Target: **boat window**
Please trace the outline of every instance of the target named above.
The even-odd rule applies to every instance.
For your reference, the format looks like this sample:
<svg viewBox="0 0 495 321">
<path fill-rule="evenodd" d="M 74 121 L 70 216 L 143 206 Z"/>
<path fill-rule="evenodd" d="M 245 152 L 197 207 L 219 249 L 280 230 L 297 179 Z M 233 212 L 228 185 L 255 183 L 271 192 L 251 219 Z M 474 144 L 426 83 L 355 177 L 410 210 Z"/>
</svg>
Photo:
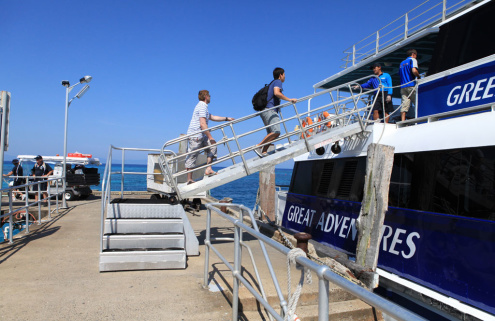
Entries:
<svg viewBox="0 0 495 321">
<path fill-rule="evenodd" d="M 482 147 L 478 148 L 437 151 L 396 155 L 391 181 L 389 197 L 389 205 L 404 208 L 484 219 L 495 220 L 495 147 Z"/>
<path fill-rule="evenodd" d="M 355 176 L 358 163 L 358 159 L 354 160 L 350 160 L 346 161 L 340 181 L 337 192 L 337 198 L 342 199 L 349 199 L 354 181 Z"/>
<path fill-rule="evenodd" d="M 296 162 L 294 168 L 293 175 L 291 181 L 291 185 L 289 189 L 290 192 L 298 194 L 312 195 L 311 191 L 312 183 L 312 171 L 313 165 L 317 162 L 307 161 L 301 162 Z"/>
<path fill-rule="evenodd" d="M 289 192 L 314 196 L 318 196 L 332 198 L 337 198 L 343 200 L 362 201 L 364 178 L 365 174 L 366 158 L 362 157 L 355 159 L 321 160 L 316 161 L 298 162 L 295 165 L 291 185 Z"/>
<path fill-rule="evenodd" d="M 391 206 L 407 208 L 409 207 L 410 203 L 412 172 L 412 167 L 414 159 L 414 154 L 395 154 L 394 161 L 390 183 L 389 194 L 389 205 Z"/>
<path fill-rule="evenodd" d="M 322 173 L 320 179 L 319 185 L 316 194 L 319 196 L 327 196 L 331 180 L 334 167 L 334 162 L 332 161 L 328 161 L 324 163 Z"/>
<path fill-rule="evenodd" d="M 389 206 L 424 211 L 484 219 L 495 221 L 495 147 L 481 147 L 475 148 L 399 154 L 395 154 L 389 192 Z M 366 167 L 366 157 L 350 159 L 325 160 L 296 162 L 291 183 L 290 192 L 299 194 L 353 201 L 361 201 L 363 197 L 364 184 Z"/>
<path fill-rule="evenodd" d="M 440 27 L 440 31 L 430 66 L 428 71 L 428 75 L 434 74 L 443 71 L 495 54 L 495 41 L 491 40 L 495 38 L 495 29 L 492 25 L 492 17 L 495 16 L 495 2 L 491 2 L 473 11 L 466 14 L 462 17 Z"/>
</svg>

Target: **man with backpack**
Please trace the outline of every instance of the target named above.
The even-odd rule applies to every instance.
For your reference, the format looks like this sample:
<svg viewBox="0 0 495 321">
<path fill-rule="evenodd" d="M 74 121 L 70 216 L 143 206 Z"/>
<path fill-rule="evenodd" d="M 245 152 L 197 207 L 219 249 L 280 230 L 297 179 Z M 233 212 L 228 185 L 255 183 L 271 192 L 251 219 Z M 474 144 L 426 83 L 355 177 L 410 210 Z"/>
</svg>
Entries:
<svg viewBox="0 0 495 321">
<path fill-rule="evenodd" d="M 273 70 L 273 80 L 268 87 L 266 106 L 263 110 L 265 111 L 260 115 L 265 126 L 270 126 L 266 128 L 267 134 L 258 145 L 261 145 L 272 141 L 279 137 L 280 133 L 280 124 L 277 124 L 280 120 L 278 113 L 280 109 L 274 107 L 280 105 L 280 100 L 290 101 L 290 102 L 294 103 L 298 100 L 293 98 L 288 98 L 282 93 L 283 91 L 282 83 L 285 82 L 285 72 L 283 68 L 278 67 Z M 269 144 L 262 147 L 261 153 L 256 149 L 254 150 L 260 158 L 267 155 L 267 151 L 270 145 Z"/>
</svg>

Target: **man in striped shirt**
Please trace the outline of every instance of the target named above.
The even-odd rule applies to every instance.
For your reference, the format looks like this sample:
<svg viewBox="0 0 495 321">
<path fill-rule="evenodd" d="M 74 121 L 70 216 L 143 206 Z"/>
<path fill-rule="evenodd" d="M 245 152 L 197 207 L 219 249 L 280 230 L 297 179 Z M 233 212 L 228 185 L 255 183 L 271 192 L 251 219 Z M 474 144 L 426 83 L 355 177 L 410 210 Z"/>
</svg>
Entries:
<svg viewBox="0 0 495 321">
<path fill-rule="evenodd" d="M 201 90 L 198 94 L 199 103 L 196 106 L 194 110 L 187 133 L 187 135 L 191 135 L 188 139 L 188 153 L 206 147 L 204 150 L 207 155 L 207 164 L 210 164 L 217 156 L 217 147 L 216 142 L 208 130 L 208 120 L 217 121 L 231 121 L 235 118 L 215 116 L 209 113 L 208 108 L 211 98 L 208 90 Z M 197 157 L 200 151 L 186 156 L 185 165 L 187 172 L 187 184 L 194 183 L 191 170 L 196 166 Z M 210 176 L 218 174 L 212 170 L 211 166 L 208 166 L 205 171 L 205 175 Z"/>
</svg>

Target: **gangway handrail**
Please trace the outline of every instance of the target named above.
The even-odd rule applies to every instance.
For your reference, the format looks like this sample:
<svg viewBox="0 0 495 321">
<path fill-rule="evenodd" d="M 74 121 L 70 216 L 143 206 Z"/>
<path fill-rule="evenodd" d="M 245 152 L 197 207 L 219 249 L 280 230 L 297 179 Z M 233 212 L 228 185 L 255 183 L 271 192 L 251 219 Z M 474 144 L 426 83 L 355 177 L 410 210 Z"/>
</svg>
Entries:
<svg viewBox="0 0 495 321">
<path fill-rule="evenodd" d="M 330 121 L 338 121 L 344 126 L 358 121 L 363 132 L 366 127 L 370 116 L 369 109 L 372 105 L 368 105 L 363 108 L 358 108 L 358 101 L 364 93 L 361 87 L 358 92 L 353 92 L 352 87 L 367 79 L 376 78 L 379 85 L 377 88 L 366 91 L 366 94 L 372 94 L 382 89 L 381 81 L 377 75 L 369 75 L 346 83 L 299 98 L 295 103 L 289 102 L 271 108 L 280 110 L 281 119 L 275 123 L 257 128 L 248 132 L 237 134 L 234 129 L 234 125 L 256 117 L 267 110 L 259 111 L 228 122 L 176 138 L 165 142 L 161 150 L 159 165 L 170 186 L 174 189 L 180 199 L 182 198 L 175 178 L 182 175 L 230 160 L 235 164 L 235 157 L 241 157 L 245 172 L 250 174 L 246 159 L 245 154 L 255 149 L 287 139 L 291 145 L 293 136 L 301 137 L 308 151 L 312 150 L 306 132 L 316 130 L 318 134 L 320 128 Z M 177 166 L 177 162 L 189 155 L 204 151 L 213 146 L 217 146 L 226 144 L 229 151 L 227 155 L 218 158 L 211 163 L 180 172 L 173 172 L 170 166 Z M 223 136 L 222 140 L 208 146 L 170 157 L 165 157 L 164 153 L 173 145 L 208 131 L 213 132 L 221 129 Z M 298 127 L 293 131 L 289 131 L 268 143 L 241 148 L 239 139 L 260 131 L 275 124 L 283 124 L 286 129 L 286 124 L 291 121 L 296 121 Z M 296 104 L 307 101 L 309 106 L 311 99 L 336 91 L 344 89 L 349 92 L 350 96 L 334 100 L 332 96 L 332 101 L 319 107 L 299 112 Z M 302 117 L 316 116 L 323 111 L 332 109 L 336 113 L 329 119 L 322 119 L 304 127 Z M 282 110 L 288 107 L 294 107 L 294 115 L 284 119 Z M 224 127 L 229 127 L 233 133 L 233 137 L 226 137 Z M 229 146 L 233 141 L 237 146 L 237 150 L 233 152 Z M 343 108 L 339 106 L 351 104 L 353 108 Z M 375 94 L 375 100 L 379 96 Z"/>
<path fill-rule="evenodd" d="M 207 219 L 205 243 L 206 248 L 205 255 L 204 280 L 204 287 L 208 287 L 209 255 L 210 248 L 231 271 L 234 278 L 232 308 L 232 320 L 238 320 L 239 286 L 241 282 L 255 298 L 276 320 L 283 321 L 287 310 L 287 301 L 284 299 L 269 257 L 264 246 L 265 244 L 286 256 L 290 253 L 290 249 L 266 236 L 260 232 L 251 210 L 242 205 L 219 203 L 206 204 L 207 212 Z M 385 313 L 389 316 L 398 320 L 419 321 L 424 319 L 412 312 L 346 279 L 335 273 L 327 266 L 318 264 L 303 256 L 296 257 L 296 262 L 317 275 L 319 287 L 318 300 L 318 320 L 323 321 L 329 319 L 329 281 L 354 295 L 359 299 Z M 280 305 L 283 312 L 279 315 L 269 304 L 242 275 L 242 255 L 241 246 L 244 231 L 258 240 L 262 249 L 264 258 L 280 301 Z M 210 234 L 211 216 L 212 211 L 233 224 L 234 230 L 234 261 L 232 265 L 211 242 Z M 241 210 L 240 218 L 234 217 L 220 211 L 219 206 L 235 207 Z M 250 217 L 253 227 L 250 227 L 243 222 L 243 214 L 245 210 Z"/>
</svg>

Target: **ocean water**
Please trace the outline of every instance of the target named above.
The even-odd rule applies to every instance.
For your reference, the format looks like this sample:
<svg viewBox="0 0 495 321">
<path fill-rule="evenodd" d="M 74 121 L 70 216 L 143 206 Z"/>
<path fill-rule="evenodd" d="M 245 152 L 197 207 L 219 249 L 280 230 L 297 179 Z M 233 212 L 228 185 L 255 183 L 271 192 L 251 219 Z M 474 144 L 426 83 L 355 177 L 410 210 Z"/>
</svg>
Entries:
<svg viewBox="0 0 495 321">
<path fill-rule="evenodd" d="M 240 204 L 252 209 L 255 205 L 257 192 L 259 184 L 259 172 L 215 188 L 210 191 L 212 196 L 218 199 L 229 197 L 233 199 L 233 203 Z M 140 175 L 126 174 L 124 178 L 124 191 L 146 191 L 146 175 Z M 276 181 L 276 185 L 285 186 L 290 184 L 292 173 L 292 169 L 275 169 Z M 136 165 L 130 164 L 125 166 L 124 171 L 128 172 L 147 173 L 147 165 Z M 111 185 L 112 191 L 121 191 L 121 179 L 120 175 L 113 175 Z M 4 163 L 3 173 L 6 174 L 12 170 L 13 166 L 9 160 Z M 24 175 L 30 174 L 33 164 L 23 164 Z M 97 166 L 102 180 L 106 165 Z M 7 188 L 9 179 L 5 177 L 2 183 L 2 188 Z M 121 170 L 121 165 L 115 165 L 111 167 L 113 172 Z M 101 191 L 101 181 L 99 186 L 91 186 L 91 189 Z M 0 231 L 0 243 L 4 238 L 2 231 Z M 14 235 L 21 231 L 15 229 Z M 213 167 L 216 172 L 220 169 Z"/>
<path fill-rule="evenodd" d="M 242 204 L 251 209 L 255 204 L 257 191 L 259 184 L 259 172 L 251 175 L 215 188 L 210 191 L 212 196 L 218 199 L 229 197 L 233 199 L 233 203 Z M 124 178 L 124 191 L 146 191 L 146 175 L 138 175 L 126 174 Z M 276 185 L 289 185 L 292 174 L 292 169 L 275 169 L 276 181 Z M 126 164 L 124 171 L 129 172 L 147 173 L 147 165 Z M 121 187 L 121 179 L 120 175 L 113 175 L 111 185 L 112 191 L 120 191 Z M 4 163 L 3 173 L 5 174 L 11 171 L 13 167 L 10 161 Z M 33 164 L 27 165 L 23 163 L 24 175 L 29 174 Z M 104 164 L 97 167 L 102 179 L 105 168 Z M 121 171 L 121 165 L 112 165 L 112 172 Z M 101 182 L 99 186 L 91 186 L 91 189 L 101 191 Z M 7 185 L 5 178 L 1 187 L 6 189 Z M 213 168 L 217 171 L 221 168 Z"/>
</svg>

